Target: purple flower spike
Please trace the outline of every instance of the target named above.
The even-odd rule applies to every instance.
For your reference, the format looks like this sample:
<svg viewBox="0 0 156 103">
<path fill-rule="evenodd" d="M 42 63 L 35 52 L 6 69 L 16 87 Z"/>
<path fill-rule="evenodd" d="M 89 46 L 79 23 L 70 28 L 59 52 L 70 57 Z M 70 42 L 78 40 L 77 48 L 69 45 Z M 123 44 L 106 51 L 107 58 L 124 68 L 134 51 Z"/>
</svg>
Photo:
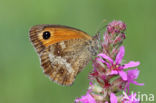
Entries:
<svg viewBox="0 0 156 103">
<path fill-rule="evenodd" d="M 93 68 L 92 72 L 89 73 L 88 79 L 90 80 L 88 89 L 86 94 L 85 95 L 75 99 L 75 103 L 140 103 L 138 98 L 137 100 L 136 96 L 136 93 L 129 95 L 130 85 L 130 83 L 141 86 L 145 84 L 136 82 L 137 77 L 138 79 L 139 74 L 139 70 L 132 67 L 136 67 L 140 65 L 140 61 L 130 61 L 124 65 L 123 62 L 122 63 L 125 53 L 125 48 L 122 44 L 126 37 L 126 33 L 125 32 L 126 28 L 126 24 L 124 22 L 115 20 L 113 21 L 107 25 L 106 30 L 105 32 L 104 30 L 103 40 L 100 40 L 100 44 L 101 48 L 99 49 L 100 53 L 96 55 L 96 57 L 92 60 L 93 64 Z M 123 94 L 118 93 L 123 91 Z M 132 70 L 128 69 L 132 68 Z"/>
</svg>

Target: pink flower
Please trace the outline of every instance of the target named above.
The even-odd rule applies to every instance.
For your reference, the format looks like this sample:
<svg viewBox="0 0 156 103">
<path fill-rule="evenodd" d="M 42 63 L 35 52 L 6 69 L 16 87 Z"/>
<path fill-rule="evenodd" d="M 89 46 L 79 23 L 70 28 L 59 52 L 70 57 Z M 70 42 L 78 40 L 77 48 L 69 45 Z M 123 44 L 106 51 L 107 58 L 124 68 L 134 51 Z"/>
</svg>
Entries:
<svg viewBox="0 0 156 103">
<path fill-rule="evenodd" d="M 127 88 L 128 89 L 128 93 L 129 93 L 129 89 L 130 83 L 132 83 L 136 85 L 143 86 L 145 84 L 143 83 L 139 83 L 136 81 L 134 80 L 138 78 L 139 74 L 139 70 L 138 69 L 134 69 L 132 70 L 128 70 L 127 73 L 127 82 L 125 88 L 125 92 Z"/>
<path fill-rule="evenodd" d="M 81 96 L 81 98 L 77 98 L 75 101 L 75 103 L 96 103 L 95 99 L 90 95 L 90 91 L 89 90 L 85 96 Z"/>
<path fill-rule="evenodd" d="M 115 61 L 111 58 L 105 54 L 102 53 L 98 54 L 98 56 L 103 58 L 104 59 L 99 58 L 98 60 L 107 65 L 107 66 L 111 71 L 110 75 L 111 73 L 111 75 L 115 75 L 119 74 L 121 78 L 125 81 L 127 80 L 127 75 L 125 71 L 124 73 L 124 69 L 130 68 L 131 67 L 135 67 L 139 65 L 141 63 L 139 62 L 130 61 L 128 64 L 121 65 L 121 62 L 124 56 L 125 52 L 124 46 L 121 46 L 117 55 Z"/>
</svg>

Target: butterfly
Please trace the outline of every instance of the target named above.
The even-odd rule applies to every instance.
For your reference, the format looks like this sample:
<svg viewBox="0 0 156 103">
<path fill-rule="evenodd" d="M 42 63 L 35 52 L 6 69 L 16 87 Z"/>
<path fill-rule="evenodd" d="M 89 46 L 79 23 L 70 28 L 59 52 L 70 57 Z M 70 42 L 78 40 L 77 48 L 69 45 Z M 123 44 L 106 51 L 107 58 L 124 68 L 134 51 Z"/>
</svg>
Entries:
<svg viewBox="0 0 156 103">
<path fill-rule="evenodd" d="M 44 24 L 40 25 L 37 25 L 32 27 L 29 32 L 30 41 L 31 41 L 37 53 L 40 58 L 41 67 L 43 68 L 43 72 L 53 81 L 61 85 L 67 86 L 71 85 L 74 81 L 78 73 L 82 71 L 84 67 L 88 64 L 92 57 L 96 55 L 98 51 L 100 38 L 100 35 L 98 34 L 92 37 L 90 36 L 85 32 L 75 28 L 61 25 L 55 25 Z"/>
</svg>

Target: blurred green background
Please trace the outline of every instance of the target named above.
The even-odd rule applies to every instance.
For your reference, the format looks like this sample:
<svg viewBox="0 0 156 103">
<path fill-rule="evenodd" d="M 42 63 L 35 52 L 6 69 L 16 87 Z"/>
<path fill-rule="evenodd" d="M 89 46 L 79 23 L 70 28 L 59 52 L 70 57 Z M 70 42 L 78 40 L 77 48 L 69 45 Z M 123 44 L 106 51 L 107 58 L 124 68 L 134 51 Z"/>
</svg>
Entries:
<svg viewBox="0 0 156 103">
<path fill-rule="evenodd" d="M 142 87 L 131 85 L 131 90 L 142 92 L 140 93 L 155 94 L 156 96 L 156 69 L 154 65 L 156 64 L 156 10 L 156 0 L 0 0 L 0 103 L 73 103 L 75 98 L 85 94 L 88 87 L 88 81 L 87 76 L 91 69 L 91 63 L 86 67 L 84 71 L 79 74 L 76 80 L 72 86 L 68 87 L 63 87 L 51 81 L 42 73 L 42 69 L 40 68 L 39 59 L 32 46 L 29 40 L 28 33 L 31 26 L 38 24 L 61 24 L 71 26 L 83 30 L 87 32 L 91 35 L 95 35 L 96 29 L 103 19 L 105 19 L 109 22 L 115 19 L 124 21 L 127 25 L 127 38 L 124 43 L 126 50 L 125 61 L 134 60 L 140 60 L 142 64 L 138 67 L 141 70 L 138 82 L 144 82 L 145 86 Z"/>
</svg>

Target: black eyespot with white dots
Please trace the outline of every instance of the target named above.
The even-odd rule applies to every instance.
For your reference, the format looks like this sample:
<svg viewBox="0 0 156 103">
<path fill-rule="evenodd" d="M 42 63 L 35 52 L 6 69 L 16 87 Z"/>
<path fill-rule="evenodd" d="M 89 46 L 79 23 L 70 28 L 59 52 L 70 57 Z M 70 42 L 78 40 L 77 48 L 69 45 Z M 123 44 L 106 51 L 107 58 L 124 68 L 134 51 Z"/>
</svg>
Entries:
<svg viewBox="0 0 156 103">
<path fill-rule="evenodd" d="M 48 39 L 49 39 L 51 35 L 49 31 L 47 31 L 43 32 L 43 36 L 42 34 L 43 39 L 47 40 Z"/>
</svg>

